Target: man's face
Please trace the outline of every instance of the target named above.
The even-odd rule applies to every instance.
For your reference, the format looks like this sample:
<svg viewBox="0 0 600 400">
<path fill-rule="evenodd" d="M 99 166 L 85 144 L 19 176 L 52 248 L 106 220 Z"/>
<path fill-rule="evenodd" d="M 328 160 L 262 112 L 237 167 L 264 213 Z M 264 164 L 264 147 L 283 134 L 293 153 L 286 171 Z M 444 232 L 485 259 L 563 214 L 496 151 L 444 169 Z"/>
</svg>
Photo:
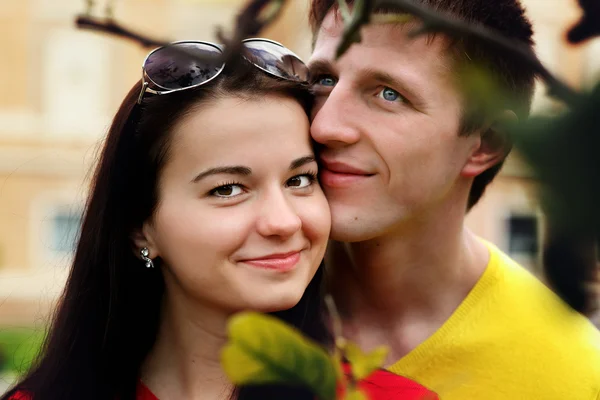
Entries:
<svg viewBox="0 0 600 400">
<path fill-rule="evenodd" d="M 355 44 L 337 61 L 334 55 L 342 34 L 342 21 L 330 11 L 319 30 L 314 51 L 309 64 L 316 83 L 317 100 L 313 113 L 311 134 L 315 141 L 321 144 L 320 155 L 322 161 L 321 182 L 332 209 L 332 239 L 351 242 L 367 240 L 396 232 L 427 216 L 453 205 L 465 208 L 463 168 L 477 144 L 477 135 L 467 137 L 458 135 L 461 113 L 461 98 L 452 80 L 452 67 L 447 51 L 447 42 L 441 37 L 429 40 L 424 36 L 414 39 L 407 38 L 410 26 L 374 25 L 363 28 L 361 44 Z M 462 197 L 456 194 L 459 181 L 462 186 Z"/>
</svg>

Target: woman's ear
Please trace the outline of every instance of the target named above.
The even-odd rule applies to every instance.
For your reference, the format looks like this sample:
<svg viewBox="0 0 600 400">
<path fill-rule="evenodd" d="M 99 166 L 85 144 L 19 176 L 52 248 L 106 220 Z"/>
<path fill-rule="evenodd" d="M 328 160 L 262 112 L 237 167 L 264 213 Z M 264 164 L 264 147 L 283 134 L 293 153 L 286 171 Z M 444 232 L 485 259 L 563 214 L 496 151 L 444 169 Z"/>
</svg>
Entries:
<svg viewBox="0 0 600 400">
<path fill-rule="evenodd" d="M 140 253 L 141 249 L 146 248 L 149 250 L 149 258 L 154 258 L 158 256 L 158 250 L 154 240 L 154 232 L 149 222 L 144 222 L 141 228 L 135 230 L 131 235 L 131 239 L 135 247 L 134 250 L 136 257 L 141 258 Z"/>
<path fill-rule="evenodd" d="M 467 162 L 461 171 L 461 175 L 467 177 L 475 177 L 493 166 L 503 161 L 511 150 L 512 146 L 509 136 L 507 126 L 510 124 L 515 123 L 518 119 L 515 113 L 511 110 L 504 110 L 483 130 Z"/>
</svg>

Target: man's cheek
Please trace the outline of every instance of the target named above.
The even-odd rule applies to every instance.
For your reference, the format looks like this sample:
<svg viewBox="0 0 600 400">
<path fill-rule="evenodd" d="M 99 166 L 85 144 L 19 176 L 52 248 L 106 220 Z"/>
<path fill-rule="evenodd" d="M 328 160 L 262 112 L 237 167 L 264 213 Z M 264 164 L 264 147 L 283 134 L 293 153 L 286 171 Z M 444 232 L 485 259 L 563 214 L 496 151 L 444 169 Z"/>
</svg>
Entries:
<svg viewBox="0 0 600 400">
<path fill-rule="evenodd" d="M 327 97 L 323 95 L 319 95 L 315 97 L 314 103 L 311 114 L 311 124 L 314 119 L 324 104 L 327 99 Z"/>
</svg>

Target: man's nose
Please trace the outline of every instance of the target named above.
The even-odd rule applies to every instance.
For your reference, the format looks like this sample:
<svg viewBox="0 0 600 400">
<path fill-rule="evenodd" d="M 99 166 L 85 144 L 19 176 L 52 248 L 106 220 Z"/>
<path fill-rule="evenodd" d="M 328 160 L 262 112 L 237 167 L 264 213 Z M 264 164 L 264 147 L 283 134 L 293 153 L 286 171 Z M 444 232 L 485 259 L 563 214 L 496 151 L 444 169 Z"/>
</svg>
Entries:
<svg viewBox="0 0 600 400">
<path fill-rule="evenodd" d="M 359 107 L 357 107 L 357 100 L 351 91 L 345 88 L 338 83 L 329 94 L 327 98 L 317 99 L 316 109 L 313 112 L 314 117 L 311 126 L 311 136 L 317 142 L 331 148 L 335 148 L 344 147 L 356 143 L 360 138 L 360 132 L 356 123 L 358 118 L 360 118 Z"/>
</svg>

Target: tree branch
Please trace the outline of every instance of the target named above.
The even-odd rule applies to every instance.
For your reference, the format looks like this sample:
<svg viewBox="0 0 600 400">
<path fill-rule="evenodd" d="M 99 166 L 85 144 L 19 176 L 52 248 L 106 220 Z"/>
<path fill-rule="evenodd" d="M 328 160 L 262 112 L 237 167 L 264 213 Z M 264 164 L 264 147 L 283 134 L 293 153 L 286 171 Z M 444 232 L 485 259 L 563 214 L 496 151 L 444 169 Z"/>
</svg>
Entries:
<svg viewBox="0 0 600 400">
<path fill-rule="evenodd" d="M 237 17 L 235 31 L 232 38 L 226 38 L 221 29 L 217 29 L 217 38 L 226 46 L 222 61 L 227 62 L 235 55 L 241 53 L 241 46 L 242 40 L 248 37 L 255 36 L 262 30 L 278 18 L 287 0 L 251 0 Z M 168 46 L 170 41 L 153 38 L 137 33 L 115 21 L 112 17 L 112 7 L 107 7 L 107 17 L 101 19 L 90 15 L 94 2 L 88 0 L 86 14 L 78 15 L 75 21 L 77 28 L 91 30 L 131 40 L 146 48 Z M 208 61 L 215 62 L 214 57 Z M 197 59 L 199 54 L 193 54 Z"/>
<path fill-rule="evenodd" d="M 450 15 L 440 12 L 410 0 L 365 0 L 373 3 L 373 9 L 384 7 L 409 13 L 421 19 L 424 26 L 412 34 L 417 35 L 430 32 L 442 32 L 451 36 L 472 37 L 483 40 L 487 43 L 515 56 L 531 69 L 547 84 L 550 95 L 561 100 L 570 106 L 574 106 L 581 101 L 582 95 L 557 78 L 540 62 L 535 53 L 525 46 L 483 26 L 466 23 L 454 18 Z"/>
<path fill-rule="evenodd" d="M 146 48 L 166 45 L 170 42 L 149 37 L 132 31 L 109 18 L 98 18 L 87 15 L 78 15 L 75 21 L 77 27 L 81 29 L 86 29 L 100 32 L 116 36 L 134 41 Z"/>
<path fill-rule="evenodd" d="M 229 61 L 234 55 L 241 53 L 242 40 L 246 38 L 256 36 L 266 27 L 278 18 L 287 0 L 252 0 L 247 3 L 245 8 L 239 13 L 236 19 L 236 27 L 232 38 L 226 38 L 221 28 L 217 29 L 217 37 L 225 46 L 225 53 L 224 58 L 225 62 Z"/>
</svg>

